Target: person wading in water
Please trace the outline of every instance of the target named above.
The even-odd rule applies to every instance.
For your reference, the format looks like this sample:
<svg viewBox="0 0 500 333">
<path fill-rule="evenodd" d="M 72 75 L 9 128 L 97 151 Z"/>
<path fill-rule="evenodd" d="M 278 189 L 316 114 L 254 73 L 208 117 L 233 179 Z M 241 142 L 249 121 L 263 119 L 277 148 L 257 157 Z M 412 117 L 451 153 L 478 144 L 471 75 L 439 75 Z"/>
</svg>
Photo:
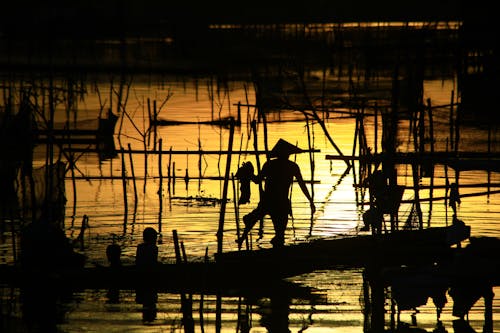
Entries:
<svg viewBox="0 0 500 333">
<path fill-rule="evenodd" d="M 304 181 L 299 166 L 294 162 L 289 160 L 289 155 L 297 153 L 302 153 L 301 149 L 282 139 L 280 139 L 273 148 L 270 155 L 271 159 L 265 162 L 260 173 L 256 176 L 252 175 L 252 181 L 258 183 L 265 179 L 264 190 L 258 205 L 253 211 L 243 217 L 245 227 L 243 233 L 236 241 L 239 245 L 241 245 L 256 222 L 261 219 L 266 215 L 270 215 L 273 225 L 275 233 L 275 237 L 271 240 L 273 247 L 280 247 L 284 245 L 284 238 L 288 220 L 288 215 L 291 214 L 291 204 L 289 198 L 290 187 L 295 177 L 306 198 L 309 200 L 312 213 L 315 213 L 315 206 Z"/>
</svg>

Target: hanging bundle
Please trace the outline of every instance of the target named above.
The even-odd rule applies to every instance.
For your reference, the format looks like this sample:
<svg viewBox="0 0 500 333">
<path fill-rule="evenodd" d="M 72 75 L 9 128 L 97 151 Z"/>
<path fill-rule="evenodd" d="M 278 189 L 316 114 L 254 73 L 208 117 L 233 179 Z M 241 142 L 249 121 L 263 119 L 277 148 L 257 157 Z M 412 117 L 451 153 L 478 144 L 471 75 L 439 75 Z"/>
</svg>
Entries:
<svg viewBox="0 0 500 333">
<path fill-rule="evenodd" d="M 239 179 L 240 183 L 240 192 L 241 192 L 238 204 L 245 204 L 250 202 L 250 198 L 251 194 L 250 189 L 250 182 L 254 176 L 254 168 L 251 162 L 248 161 L 243 163 L 241 167 L 239 167 L 235 175 Z"/>
</svg>

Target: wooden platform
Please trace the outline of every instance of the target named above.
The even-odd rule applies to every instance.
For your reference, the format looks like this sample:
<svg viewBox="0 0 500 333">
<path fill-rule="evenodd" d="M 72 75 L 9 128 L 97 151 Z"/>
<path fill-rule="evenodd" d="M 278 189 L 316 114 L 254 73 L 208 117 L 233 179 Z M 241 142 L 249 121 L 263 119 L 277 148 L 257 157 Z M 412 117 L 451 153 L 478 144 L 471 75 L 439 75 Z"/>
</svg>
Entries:
<svg viewBox="0 0 500 333">
<path fill-rule="evenodd" d="M 463 224 L 451 225 L 453 226 L 430 228 L 419 230 L 408 230 L 378 235 L 365 235 L 316 240 L 298 244 L 285 246 L 279 249 L 264 249 L 253 251 L 239 251 L 227 252 L 216 255 L 216 263 L 228 266 L 243 263 L 249 266 L 266 268 L 268 272 L 284 276 L 292 276 L 320 269 L 328 269 L 342 267 L 365 267 L 369 265 L 379 265 L 383 266 L 426 263 L 449 259 L 453 252 L 452 245 L 464 240 L 470 237 L 470 227 Z"/>
</svg>

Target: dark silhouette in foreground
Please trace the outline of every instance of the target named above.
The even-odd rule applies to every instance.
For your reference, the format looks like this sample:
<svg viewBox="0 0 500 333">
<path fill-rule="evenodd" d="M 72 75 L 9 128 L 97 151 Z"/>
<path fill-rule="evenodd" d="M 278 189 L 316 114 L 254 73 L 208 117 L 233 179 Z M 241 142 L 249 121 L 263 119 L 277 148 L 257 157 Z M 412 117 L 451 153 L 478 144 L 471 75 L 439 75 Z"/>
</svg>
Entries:
<svg viewBox="0 0 500 333">
<path fill-rule="evenodd" d="M 136 288 L 136 302 L 142 305 L 142 319 L 144 323 L 151 323 L 156 319 L 157 311 L 157 292 L 156 288 L 149 285 L 147 280 L 147 271 L 153 269 L 157 266 L 158 262 L 157 232 L 154 228 L 148 227 L 143 230 L 143 242 L 137 246 L 136 257 L 136 264 L 137 268 L 145 271 L 144 280 L 139 282 L 142 284 Z"/>
<path fill-rule="evenodd" d="M 28 325 L 30 332 L 57 332 L 57 325 L 63 321 L 66 310 L 63 305 L 72 298 L 72 290 L 65 287 L 63 282 L 56 272 L 82 268 L 85 262 L 85 256 L 74 251 L 73 246 L 62 229 L 43 213 L 40 219 L 32 222 L 23 229 L 21 235 L 21 248 L 20 261 L 22 269 L 27 273 L 21 282 L 21 288 L 22 310 L 24 322 Z"/>
<path fill-rule="evenodd" d="M 304 181 L 299 166 L 294 162 L 289 160 L 289 155 L 302 152 L 302 150 L 282 139 L 280 139 L 273 148 L 271 152 L 271 159 L 264 164 L 260 173 L 251 179 L 257 184 L 265 179 L 265 184 L 261 199 L 257 207 L 251 212 L 243 217 L 245 227 L 243 233 L 236 241 L 239 245 L 241 245 L 256 222 L 261 219 L 266 215 L 270 215 L 274 227 L 275 235 L 271 242 L 274 247 L 280 247 L 284 245 L 284 238 L 288 220 L 288 215 L 291 214 L 291 203 L 289 199 L 289 194 L 292 182 L 296 179 L 302 191 L 310 203 L 311 211 L 315 212 L 315 206 Z"/>
<path fill-rule="evenodd" d="M 121 256 L 121 248 L 117 243 L 113 243 L 108 245 L 106 249 L 106 254 L 109 265 L 109 268 L 115 270 L 119 273 L 119 269 L 122 267 Z M 115 304 L 119 303 L 120 293 L 119 288 L 112 287 L 108 289 L 107 295 L 108 299 L 108 303 Z"/>
</svg>

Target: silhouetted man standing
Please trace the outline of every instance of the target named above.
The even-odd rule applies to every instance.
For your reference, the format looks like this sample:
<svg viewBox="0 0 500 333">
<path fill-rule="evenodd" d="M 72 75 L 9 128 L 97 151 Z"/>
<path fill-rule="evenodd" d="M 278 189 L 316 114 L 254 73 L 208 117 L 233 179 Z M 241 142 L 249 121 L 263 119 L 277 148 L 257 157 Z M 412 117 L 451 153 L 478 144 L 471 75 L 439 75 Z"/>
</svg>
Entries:
<svg viewBox="0 0 500 333">
<path fill-rule="evenodd" d="M 315 212 L 315 206 L 304 181 L 299 166 L 294 162 L 289 160 L 289 155 L 302 152 L 301 149 L 280 138 L 271 151 L 271 159 L 264 164 L 259 175 L 254 176 L 252 180 L 256 183 L 265 180 L 264 190 L 258 205 L 253 211 L 243 217 L 245 228 L 241 237 L 236 240 L 237 244 L 241 244 L 257 221 L 269 214 L 273 223 L 275 235 L 271 242 L 274 247 L 279 247 L 284 245 L 284 237 L 288 220 L 288 216 L 291 212 L 291 204 L 289 198 L 290 187 L 295 177 L 302 191 L 310 203 L 312 212 Z"/>
</svg>

